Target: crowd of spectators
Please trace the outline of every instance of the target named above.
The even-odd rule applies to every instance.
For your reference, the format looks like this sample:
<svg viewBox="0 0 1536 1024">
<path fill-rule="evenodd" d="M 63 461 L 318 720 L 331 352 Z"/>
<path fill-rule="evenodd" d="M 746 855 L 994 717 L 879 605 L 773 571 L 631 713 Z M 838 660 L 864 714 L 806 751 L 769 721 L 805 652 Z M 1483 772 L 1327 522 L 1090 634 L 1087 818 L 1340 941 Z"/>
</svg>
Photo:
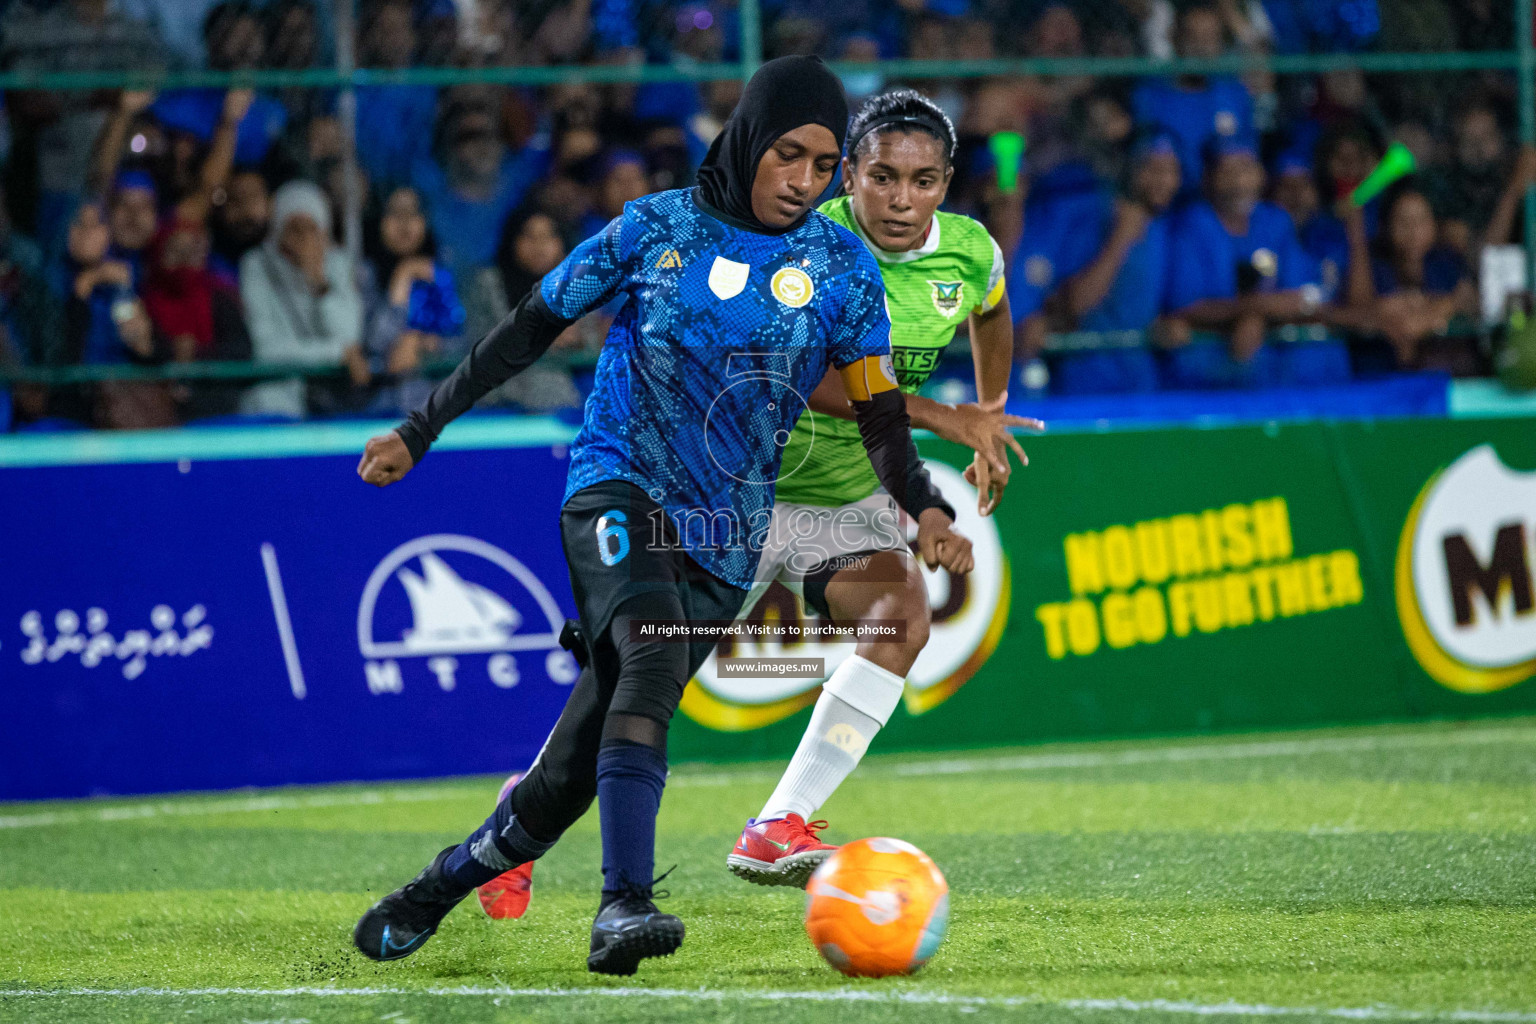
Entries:
<svg viewBox="0 0 1536 1024">
<path fill-rule="evenodd" d="M 1265 72 L 1240 78 L 1191 75 L 1140 81 L 1121 88 L 1082 82 L 1076 94 L 1028 111 L 1023 122 L 1065 142 L 1036 162 L 1012 269 L 1010 296 L 1024 356 L 1044 350 L 1050 333 L 1118 333 L 1122 344 L 1050 354 L 1053 387 L 1063 393 L 1140 392 L 1154 389 L 1333 384 L 1393 370 L 1431 368 L 1468 376 L 1489 371 L 1489 354 L 1474 330 L 1480 311 L 1476 279 L 1484 249 L 1521 241 L 1521 200 L 1536 180 L 1536 152 L 1516 150 L 1506 127 L 1513 106 L 1508 83 L 1497 76 L 1441 76 L 1457 87 L 1423 105 L 1423 77 L 1368 79 L 1357 71 L 1339 71 L 1281 82 Z M 1172 52 L 1186 58 L 1216 58 L 1236 47 L 1274 44 L 1277 19 L 1260 20 L 1283 5 L 1248 5 L 1189 3 L 1174 12 L 1169 27 Z M 1361 207 L 1348 198 L 1393 143 L 1412 153 L 1418 170 Z M 1378 26 L 1382 35 L 1394 6 L 1382 1 Z"/>
<path fill-rule="evenodd" d="M 983 218 L 1007 253 L 1020 360 L 1046 355 L 1054 390 L 1069 392 L 1327 383 L 1403 367 L 1486 373 L 1487 353 L 1447 326 L 1478 311 L 1476 279 L 1485 247 L 1521 242 L 1521 197 L 1536 180 L 1536 155 L 1513 145 L 1514 79 L 1503 71 L 1368 76 L 1361 73 L 1123 78 L 1012 76 L 896 82 L 875 61 L 1097 56 L 1214 57 L 1232 53 L 1510 49 L 1515 32 L 1508 2 L 1489 0 L 762 0 L 766 54 L 815 51 L 850 63 L 844 78 L 851 102 L 901 83 L 927 91 L 952 115 L 962 136 L 948 207 Z M 370 84 L 357 88 L 354 162 L 335 91 L 328 88 L 16 91 L 0 98 L 0 360 L 45 365 L 239 360 L 334 369 L 332 376 L 197 385 L 138 378 L 85 388 L 13 387 L 0 421 L 145 426 L 225 415 L 393 414 L 422 397 L 426 365 L 455 359 L 563 256 L 641 194 L 686 185 L 740 92 L 728 81 L 507 88 L 484 85 Z M 737 0 L 358 0 L 354 54 L 363 68 L 656 62 L 687 66 L 738 59 Z M 303 0 L 13 0 L 0 6 L 0 65 L 12 71 L 305 70 L 334 64 L 337 41 L 331 6 Z M 551 364 L 512 383 L 493 400 L 539 411 L 580 403 L 571 375 Z M 1411 149 L 1421 171 L 1360 210 L 1344 200 L 1392 142 Z M 1022 189 L 1002 192 L 987 140 L 998 131 L 1019 131 L 1029 140 Z M 600 345 L 602 315 L 569 330 L 562 349 Z M 361 208 L 360 245 L 345 246 L 347 209 Z M 1276 329 L 1291 326 L 1312 341 L 1276 343 Z"/>
</svg>

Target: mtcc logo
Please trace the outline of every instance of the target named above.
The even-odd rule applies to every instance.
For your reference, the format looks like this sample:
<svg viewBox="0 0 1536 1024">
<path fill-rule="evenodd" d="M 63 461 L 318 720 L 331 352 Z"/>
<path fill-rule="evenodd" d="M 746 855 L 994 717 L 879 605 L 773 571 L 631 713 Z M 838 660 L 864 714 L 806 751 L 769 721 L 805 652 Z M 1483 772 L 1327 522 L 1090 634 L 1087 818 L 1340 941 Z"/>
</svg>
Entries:
<svg viewBox="0 0 1536 1024">
<path fill-rule="evenodd" d="M 1463 693 L 1485 693 L 1503 689 L 1536 675 L 1536 596 L 1533 592 L 1533 557 L 1536 547 L 1536 471 L 1518 472 L 1505 466 L 1491 445 L 1482 445 L 1466 453 L 1429 481 L 1412 506 L 1401 534 L 1395 566 L 1396 601 L 1405 637 L 1420 665 L 1441 684 Z"/>
<path fill-rule="evenodd" d="M 522 679 L 518 656 L 538 655 L 550 680 L 563 685 L 574 683 L 580 668 L 557 641 L 565 618 L 548 590 L 525 565 L 498 547 L 468 535 L 436 534 L 411 540 L 390 552 L 369 575 L 358 609 L 357 634 L 369 690 L 376 694 L 402 692 L 405 679 L 400 664 L 420 657 L 443 691 L 455 689 L 463 656 L 486 655 L 485 672 L 491 684 L 510 689 Z"/>
</svg>

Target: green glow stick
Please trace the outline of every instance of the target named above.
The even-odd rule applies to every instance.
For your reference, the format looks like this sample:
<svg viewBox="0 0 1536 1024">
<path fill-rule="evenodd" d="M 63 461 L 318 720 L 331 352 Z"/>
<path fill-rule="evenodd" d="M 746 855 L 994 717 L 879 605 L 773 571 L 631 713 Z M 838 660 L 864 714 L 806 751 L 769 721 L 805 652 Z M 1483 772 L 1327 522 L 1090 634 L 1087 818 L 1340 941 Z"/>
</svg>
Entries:
<svg viewBox="0 0 1536 1024">
<path fill-rule="evenodd" d="M 1023 155 L 1026 147 L 1025 137 L 1020 133 L 1012 131 L 1002 131 L 993 134 L 988 141 L 988 145 L 995 162 L 999 187 L 1004 194 L 1011 194 L 1017 191 Z"/>
<path fill-rule="evenodd" d="M 1392 143 L 1380 162 L 1349 196 L 1351 204 L 1358 208 L 1364 206 L 1397 181 L 1414 171 L 1416 164 L 1413 154 L 1402 143 Z"/>
</svg>

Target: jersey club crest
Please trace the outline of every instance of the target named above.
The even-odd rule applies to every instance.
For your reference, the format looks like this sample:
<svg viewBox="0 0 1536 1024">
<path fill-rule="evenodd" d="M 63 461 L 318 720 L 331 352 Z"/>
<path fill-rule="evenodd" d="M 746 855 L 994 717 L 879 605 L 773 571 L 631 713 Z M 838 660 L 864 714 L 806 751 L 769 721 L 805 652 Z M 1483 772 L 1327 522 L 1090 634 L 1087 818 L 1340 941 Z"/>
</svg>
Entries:
<svg viewBox="0 0 1536 1024">
<path fill-rule="evenodd" d="M 809 302 L 814 293 L 814 285 L 808 274 L 798 268 L 785 266 L 774 274 L 770 283 L 772 292 L 779 301 L 792 308 L 799 308 Z"/>
<path fill-rule="evenodd" d="M 963 281 L 949 282 L 930 280 L 931 296 L 935 308 L 943 315 L 947 317 L 952 317 L 961 309 L 963 298 Z"/>
<path fill-rule="evenodd" d="M 708 287 L 720 300 L 728 300 L 739 294 L 745 286 L 750 268 L 747 264 L 734 261 L 717 256 L 711 267 L 708 279 Z"/>
</svg>

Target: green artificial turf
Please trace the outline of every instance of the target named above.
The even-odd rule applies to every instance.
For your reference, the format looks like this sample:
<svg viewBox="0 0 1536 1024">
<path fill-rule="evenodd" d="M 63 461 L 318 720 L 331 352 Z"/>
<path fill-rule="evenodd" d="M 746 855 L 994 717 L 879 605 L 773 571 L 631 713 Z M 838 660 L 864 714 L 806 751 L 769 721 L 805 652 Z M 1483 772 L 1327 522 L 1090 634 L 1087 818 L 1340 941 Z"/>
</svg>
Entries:
<svg viewBox="0 0 1536 1024">
<path fill-rule="evenodd" d="M 537 866 L 533 907 L 521 922 L 489 922 L 470 900 L 415 957 L 377 966 L 352 951 L 349 931 L 359 913 L 485 816 L 500 780 L 489 778 L 148 799 L 0 806 L 0 1021 L 447 1022 L 829 1020 L 1185 1021 L 1263 1019 L 1536 1020 L 1536 719 L 1476 723 L 1063 746 L 924 757 L 872 757 L 825 809 L 833 840 L 894 833 L 927 849 L 947 874 L 954 894 L 949 937 L 930 965 L 912 979 L 849 982 L 823 965 L 801 931 L 802 894 L 742 884 L 723 867 L 737 828 L 770 791 L 778 766 L 679 767 L 669 785 L 660 822 L 658 865 L 677 865 L 665 907 L 686 919 L 689 937 L 678 956 L 645 963 L 635 979 L 599 979 L 583 969 L 600 853 L 594 813 Z"/>
</svg>

